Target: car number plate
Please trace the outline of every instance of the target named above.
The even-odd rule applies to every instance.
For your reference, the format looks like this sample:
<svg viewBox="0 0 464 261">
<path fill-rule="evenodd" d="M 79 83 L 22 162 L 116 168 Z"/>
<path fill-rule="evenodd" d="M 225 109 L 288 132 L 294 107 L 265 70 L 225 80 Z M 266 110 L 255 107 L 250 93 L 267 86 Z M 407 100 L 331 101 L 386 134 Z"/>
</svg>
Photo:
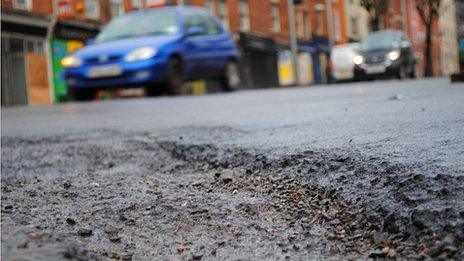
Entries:
<svg viewBox="0 0 464 261">
<path fill-rule="evenodd" d="M 349 70 L 345 69 L 341 69 L 339 72 L 339 76 L 342 78 L 347 78 L 352 77 L 352 72 Z"/>
<path fill-rule="evenodd" d="M 382 66 L 370 66 L 366 67 L 366 73 L 371 74 L 379 73 L 383 73 L 387 70 L 386 69 L 385 67 L 381 65 Z"/>
<path fill-rule="evenodd" d="M 110 65 L 108 66 L 102 66 L 94 67 L 90 68 L 89 72 L 88 73 L 88 77 L 91 78 L 111 77 L 120 75 L 122 72 L 122 68 L 121 70 L 120 66 L 114 65 Z"/>
</svg>

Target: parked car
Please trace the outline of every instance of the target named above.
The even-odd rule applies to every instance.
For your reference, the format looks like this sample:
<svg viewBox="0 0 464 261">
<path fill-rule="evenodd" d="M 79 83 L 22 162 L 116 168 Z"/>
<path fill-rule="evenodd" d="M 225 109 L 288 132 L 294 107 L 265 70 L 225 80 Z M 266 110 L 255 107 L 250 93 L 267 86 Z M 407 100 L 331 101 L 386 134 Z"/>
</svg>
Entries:
<svg viewBox="0 0 464 261">
<path fill-rule="evenodd" d="M 98 90 L 103 89 L 139 86 L 145 86 L 147 94 L 154 95 L 162 91 L 164 87 L 167 92 L 174 94 L 180 93 L 183 81 L 210 78 L 220 79 L 222 88 L 227 92 L 238 88 L 240 81 L 239 70 L 237 65 L 238 53 L 229 32 L 224 29 L 219 21 L 212 16 L 205 8 L 185 7 L 168 7 L 157 9 L 132 12 L 119 16 L 111 21 L 96 38 L 93 43 L 64 58 L 61 64 L 66 68 L 65 73 L 66 82 L 70 91 L 78 101 L 92 99 Z"/>
<path fill-rule="evenodd" d="M 355 65 L 355 79 L 359 80 L 386 77 L 396 77 L 400 79 L 403 79 L 409 76 L 413 78 L 416 77 L 416 59 L 410 42 L 404 32 L 396 30 L 385 30 L 371 33 L 364 38 L 360 43 L 358 55 L 353 57 L 353 62 Z"/>
<path fill-rule="evenodd" d="M 349 43 L 351 44 L 346 44 L 334 46 L 332 49 L 330 57 L 330 69 L 331 77 L 333 81 L 346 81 L 354 79 L 354 66 L 353 59 L 357 54 L 357 50 L 360 44 L 354 43 Z"/>
</svg>

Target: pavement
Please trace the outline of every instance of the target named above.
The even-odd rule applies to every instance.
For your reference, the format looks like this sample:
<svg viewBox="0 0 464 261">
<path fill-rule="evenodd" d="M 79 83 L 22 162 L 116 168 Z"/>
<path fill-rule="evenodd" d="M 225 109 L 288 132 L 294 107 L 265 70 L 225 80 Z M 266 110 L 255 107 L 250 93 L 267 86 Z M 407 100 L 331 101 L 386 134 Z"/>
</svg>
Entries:
<svg viewBox="0 0 464 261">
<path fill-rule="evenodd" d="M 196 96 L 124 99 L 39 107 L 2 108 L 2 138 L 1 187 L 2 191 L 1 258 L 7 260 L 195 260 L 237 259 L 249 260 L 364 259 L 375 258 L 463 260 L 464 254 L 464 84 L 452 84 L 446 78 L 398 81 L 381 81 L 302 87 L 288 87 Z"/>
<path fill-rule="evenodd" d="M 448 78 L 421 80 L 362 82 L 312 87 L 286 88 L 241 91 L 233 93 L 196 96 L 149 98 L 105 101 L 86 103 L 74 103 L 45 107 L 30 107 L 2 108 L 2 138 L 29 137 L 47 137 L 63 134 L 87 134 L 103 130 L 108 130 L 125 133 L 136 132 L 146 132 L 168 139 L 175 139 L 182 136 L 185 143 L 203 143 L 233 145 L 273 150 L 281 148 L 285 151 L 312 149 L 352 149 L 369 156 L 380 157 L 390 161 L 440 166 L 463 172 L 464 164 L 464 86 L 459 83 L 450 83 Z"/>
</svg>

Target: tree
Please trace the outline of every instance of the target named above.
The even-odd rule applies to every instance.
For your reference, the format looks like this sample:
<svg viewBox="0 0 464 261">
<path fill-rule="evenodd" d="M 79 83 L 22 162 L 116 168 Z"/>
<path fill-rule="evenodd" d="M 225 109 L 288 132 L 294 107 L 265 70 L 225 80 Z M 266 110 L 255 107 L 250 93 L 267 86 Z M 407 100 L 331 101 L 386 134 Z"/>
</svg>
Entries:
<svg viewBox="0 0 464 261">
<path fill-rule="evenodd" d="M 361 5 L 367 10 L 370 15 L 371 21 L 370 19 L 371 29 L 374 31 L 378 31 L 380 28 L 380 20 L 381 16 L 385 14 L 388 9 L 390 4 L 390 0 L 361 0 Z"/>
<path fill-rule="evenodd" d="M 426 45 L 424 51 L 425 62 L 424 69 L 424 73 L 425 77 L 429 77 L 433 76 L 433 71 L 432 48 L 433 23 L 438 19 L 440 12 L 440 7 L 442 0 L 416 0 L 416 8 L 420 16 L 423 23 L 424 23 L 426 31 Z"/>
</svg>

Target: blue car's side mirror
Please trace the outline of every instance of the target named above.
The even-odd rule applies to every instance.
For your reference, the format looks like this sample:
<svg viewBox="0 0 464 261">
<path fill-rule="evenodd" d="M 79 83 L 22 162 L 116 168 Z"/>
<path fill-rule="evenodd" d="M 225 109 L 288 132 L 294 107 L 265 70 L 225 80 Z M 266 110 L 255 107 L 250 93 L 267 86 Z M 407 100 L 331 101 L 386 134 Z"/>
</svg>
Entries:
<svg viewBox="0 0 464 261">
<path fill-rule="evenodd" d="M 95 40 L 96 39 L 88 39 L 85 41 L 85 45 L 90 45 L 94 44 Z"/>
<path fill-rule="evenodd" d="M 204 32 L 203 28 L 202 28 L 198 26 L 192 26 L 187 29 L 187 36 L 194 36 L 203 34 Z"/>
</svg>

